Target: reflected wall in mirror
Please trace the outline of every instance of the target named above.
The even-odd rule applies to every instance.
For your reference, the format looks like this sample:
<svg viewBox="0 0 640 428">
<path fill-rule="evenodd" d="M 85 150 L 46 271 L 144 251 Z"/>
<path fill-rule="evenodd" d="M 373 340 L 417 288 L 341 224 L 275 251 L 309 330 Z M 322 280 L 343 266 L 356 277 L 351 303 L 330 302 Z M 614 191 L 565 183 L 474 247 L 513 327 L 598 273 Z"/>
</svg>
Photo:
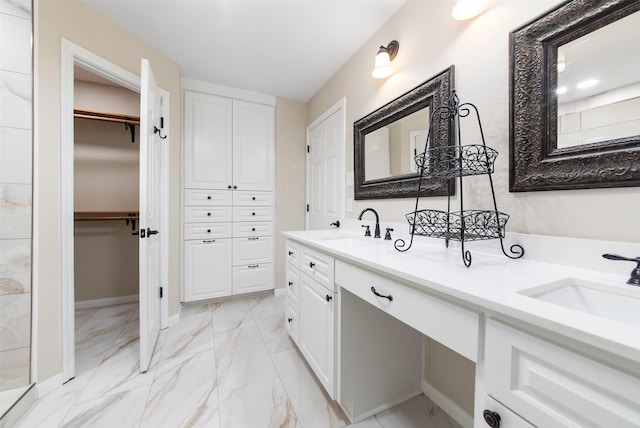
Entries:
<svg viewBox="0 0 640 428">
<path fill-rule="evenodd" d="M 595 0 L 587 3 L 574 0 L 565 3 L 511 33 L 510 191 L 522 191 L 631 186 L 640 186 L 640 59 L 640 1 L 608 0 Z"/>
<path fill-rule="evenodd" d="M 430 115 L 434 109 L 446 103 L 453 85 L 454 67 L 451 67 L 354 123 L 354 196 L 356 200 L 369 199 L 417 197 L 418 177 L 414 157 L 424 151 L 429 131 Z M 447 180 L 439 179 L 423 179 L 420 196 L 446 196 L 448 191 Z M 453 134 L 450 127 L 437 123 L 432 131 L 430 146 L 449 145 Z"/>
</svg>

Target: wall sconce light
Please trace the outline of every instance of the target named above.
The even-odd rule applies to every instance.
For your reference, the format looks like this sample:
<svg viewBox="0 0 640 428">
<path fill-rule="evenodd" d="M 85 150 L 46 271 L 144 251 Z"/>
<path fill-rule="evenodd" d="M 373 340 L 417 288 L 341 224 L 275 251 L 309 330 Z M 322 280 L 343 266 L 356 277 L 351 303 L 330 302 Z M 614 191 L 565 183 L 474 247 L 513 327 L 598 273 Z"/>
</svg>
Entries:
<svg viewBox="0 0 640 428">
<path fill-rule="evenodd" d="M 387 46 L 380 46 L 379 50 L 376 56 L 374 68 L 371 75 L 375 78 L 385 78 L 391 75 L 394 71 L 390 63 L 396 56 L 399 49 L 399 44 L 396 40 L 392 40 Z"/>
<path fill-rule="evenodd" d="M 457 0 L 455 5 L 452 11 L 452 17 L 457 20 L 466 20 L 474 17 L 478 15 L 484 11 L 488 5 L 489 0 Z"/>
</svg>

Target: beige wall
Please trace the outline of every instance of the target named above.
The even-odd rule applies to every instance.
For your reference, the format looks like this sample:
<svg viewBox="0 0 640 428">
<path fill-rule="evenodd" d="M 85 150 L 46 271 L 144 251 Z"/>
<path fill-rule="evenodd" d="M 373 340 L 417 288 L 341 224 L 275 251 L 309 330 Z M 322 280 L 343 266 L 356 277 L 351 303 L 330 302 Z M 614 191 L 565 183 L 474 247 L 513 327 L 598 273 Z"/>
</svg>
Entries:
<svg viewBox="0 0 640 428">
<path fill-rule="evenodd" d="M 306 174 L 305 170 L 306 154 L 306 104 L 301 102 L 277 97 L 276 106 L 276 174 L 275 229 L 276 237 L 275 248 L 276 288 L 281 288 L 285 286 L 285 239 L 280 232 L 290 230 L 297 230 L 304 229 L 305 223 L 305 186 Z"/>
<path fill-rule="evenodd" d="M 487 144 L 499 151 L 494 179 L 499 209 L 512 215 L 506 229 L 512 232 L 634 242 L 640 241 L 640 226 L 636 218 L 640 207 L 640 188 L 595 189 L 591 190 L 508 193 L 509 95 L 509 32 L 557 4 L 557 0 L 493 0 L 485 13 L 473 20 L 460 22 L 451 18 L 452 1 L 409 1 L 309 100 L 308 124 L 342 97 L 346 97 L 347 142 L 346 147 L 346 171 L 353 171 L 353 136 L 350 124 L 451 65 L 455 65 L 455 86 L 462 101 L 474 102 L 480 111 Z M 371 206 L 378 210 L 383 221 L 405 222 L 404 214 L 414 209 L 412 199 L 397 200 L 354 201 L 352 212 L 346 213 L 347 217 L 355 217 L 361 209 Z M 385 81 L 369 77 L 379 44 L 385 44 L 394 39 L 398 40 L 401 49 L 393 63 L 396 73 Z M 482 208 L 490 197 L 487 181 L 470 178 L 465 185 L 465 206 Z M 446 198 L 430 198 L 420 205 L 446 209 Z M 353 186 L 346 186 L 346 198 L 353 198 Z"/>
<path fill-rule="evenodd" d="M 409 1 L 398 11 L 309 101 L 307 123 L 311 122 L 341 98 L 346 96 L 346 171 L 353 171 L 353 144 L 352 123 L 454 64 L 455 68 L 455 86 L 462 101 L 475 103 L 480 112 L 487 144 L 499 151 L 494 182 L 499 209 L 512 215 L 506 230 L 513 232 L 633 242 L 640 242 L 640 227 L 637 218 L 640 207 L 640 188 L 596 189 L 592 190 L 508 193 L 509 117 L 509 32 L 557 4 L 557 0 L 493 0 L 484 14 L 471 21 L 459 22 L 451 18 L 452 1 Z M 468 411 L 472 411 L 473 363 L 425 337 L 425 379 Z M 344 214 L 353 219 L 364 207 L 373 207 L 379 211 L 382 221 L 405 222 L 404 214 L 413 210 L 414 199 L 354 201 L 352 211 Z M 398 40 L 401 49 L 393 63 L 396 73 L 385 81 L 369 77 L 378 46 L 394 39 Z M 465 184 L 465 207 L 484 208 L 491 202 L 487 181 L 470 178 Z M 439 197 L 422 200 L 420 206 L 446 210 L 446 198 Z M 347 183 L 345 197 L 353 199 L 353 187 Z"/>
<path fill-rule="evenodd" d="M 105 17 L 80 0 L 57 1 L 53 0 L 35 0 L 35 23 L 36 72 L 35 89 L 37 138 L 33 145 L 38 169 L 35 185 L 38 197 L 34 215 L 38 224 L 36 250 L 37 264 L 34 268 L 38 287 L 37 323 L 34 327 L 37 334 L 37 381 L 41 382 L 61 372 L 61 291 L 60 274 L 61 270 L 59 217 L 60 203 L 60 77 L 61 37 L 66 39 L 137 75 L 140 75 L 140 58 L 149 59 L 159 86 L 168 91 L 171 97 L 170 140 L 170 185 L 169 202 L 170 206 L 169 257 L 169 315 L 176 314 L 179 308 L 180 212 L 180 145 L 181 139 L 180 70 L 177 64 Z"/>
</svg>

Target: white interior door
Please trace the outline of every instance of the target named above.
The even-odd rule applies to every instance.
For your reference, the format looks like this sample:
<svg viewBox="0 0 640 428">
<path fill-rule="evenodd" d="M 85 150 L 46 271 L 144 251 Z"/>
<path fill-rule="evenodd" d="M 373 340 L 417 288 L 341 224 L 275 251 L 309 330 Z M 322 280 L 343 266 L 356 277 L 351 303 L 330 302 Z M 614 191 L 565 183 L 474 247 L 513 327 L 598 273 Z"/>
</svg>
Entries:
<svg viewBox="0 0 640 428">
<path fill-rule="evenodd" d="M 141 63 L 140 151 L 140 176 L 139 209 L 140 213 L 139 242 L 139 293 L 140 323 L 140 372 L 147 372 L 160 329 L 161 245 L 159 234 L 167 231 L 160 231 L 161 219 L 161 197 L 162 141 L 154 131 L 154 127 L 161 128 L 160 117 L 162 105 L 162 97 L 154 79 L 148 60 L 142 58 Z"/>
<path fill-rule="evenodd" d="M 307 229 L 328 229 L 331 223 L 342 218 L 343 182 L 344 118 L 344 107 L 340 104 L 339 108 L 335 106 L 308 127 L 307 134 L 308 153 L 307 160 Z"/>
</svg>

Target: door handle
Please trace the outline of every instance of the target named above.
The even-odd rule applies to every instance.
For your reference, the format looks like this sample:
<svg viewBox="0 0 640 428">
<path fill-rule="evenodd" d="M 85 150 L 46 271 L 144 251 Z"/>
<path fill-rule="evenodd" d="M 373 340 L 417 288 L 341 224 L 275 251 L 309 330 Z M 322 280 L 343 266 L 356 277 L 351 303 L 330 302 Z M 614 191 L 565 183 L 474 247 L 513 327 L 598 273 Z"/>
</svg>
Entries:
<svg viewBox="0 0 640 428">
<path fill-rule="evenodd" d="M 147 236 L 155 235 L 159 233 L 159 231 L 157 230 L 152 230 L 149 228 L 147 228 Z"/>
</svg>

